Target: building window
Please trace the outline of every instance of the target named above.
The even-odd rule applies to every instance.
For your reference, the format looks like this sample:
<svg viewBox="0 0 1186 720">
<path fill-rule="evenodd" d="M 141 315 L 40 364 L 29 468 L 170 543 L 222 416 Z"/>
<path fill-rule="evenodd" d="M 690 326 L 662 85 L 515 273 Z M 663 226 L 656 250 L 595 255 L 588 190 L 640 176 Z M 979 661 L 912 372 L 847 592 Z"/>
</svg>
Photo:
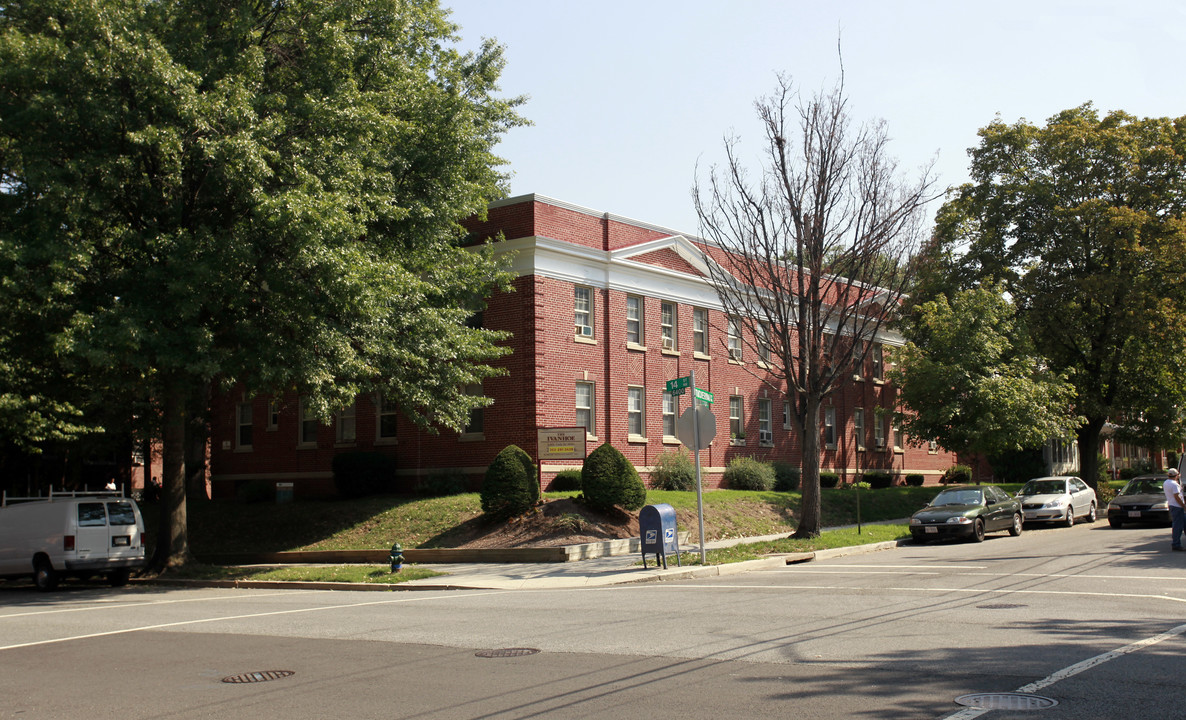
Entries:
<svg viewBox="0 0 1186 720">
<path fill-rule="evenodd" d="M 928 454 L 938 454 L 939 445 L 937 440 L 932 439 L 928 441 Z"/>
<path fill-rule="evenodd" d="M 854 339 L 853 346 L 853 371 L 854 379 L 861 379 L 864 375 L 864 367 L 865 341 L 861 339 Z"/>
<path fill-rule="evenodd" d="M 267 410 L 268 412 L 268 420 L 266 429 L 270 431 L 274 431 L 278 429 L 279 418 L 280 414 L 280 400 L 272 398 L 268 402 Z"/>
<path fill-rule="evenodd" d="M 594 383 L 582 382 L 576 383 L 575 406 L 576 425 L 585 428 L 587 435 L 595 435 L 594 416 Z"/>
<path fill-rule="evenodd" d="M 380 396 L 378 407 L 377 438 L 380 440 L 394 440 L 397 436 L 398 418 L 396 404 L 387 398 Z"/>
<path fill-rule="evenodd" d="M 905 446 L 905 437 L 900 422 L 893 422 L 892 427 L 894 443 L 894 449 L 899 452 L 902 452 Z"/>
<path fill-rule="evenodd" d="M 773 445 L 772 420 L 772 409 L 771 400 L 767 398 L 759 398 L 758 405 L 759 443 L 765 445 Z"/>
<path fill-rule="evenodd" d="M 676 304 L 668 302 L 661 302 L 661 325 L 662 349 L 675 351 L 678 347 L 677 342 L 677 323 Z"/>
<path fill-rule="evenodd" d="M 300 418 L 298 442 L 302 445 L 316 445 L 319 422 L 310 405 L 307 397 L 301 397 L 299 403 L 299 414 Z"/>
<path fill-rule="evenodd" d="M 356 430 L 357 426 L 356 419 L 356 405 L 353 403 L 338 412 L 336 418 L 336 442 L 340 444 L 351 444 L 357 441 Z"/>
<path fill-rule="evenodd" d="M 627 296 L 626 301 L 626 316 L 627 342 L 638 345 L 643 345 L 644 341 L 643 328 L 643 305 L 642 298 L 637 296 Z"/>
<path fill-rule="evenodd" d="M 676 437 L 676 396 L 665 392 L 662 399 L 663 436 L 667 437 Z"/>
<path fill-rule="evenodd" d="M 866 432 L 865 427 L 864 412 L 863 408 L 855 408 L 853 417 L 854 427 L 854 444 L 857 450 L 864 450 L 865 446 Z"/>
<path fill-rule="evenodd" d="M 832 449 L 836 447 L 836 411 L 835 407 L 826 407 L 824 410 L 824 436 L 825 448 Z"/>
<path fill-rule="evenodd" d="M 741 329 L 738 319 L 730 317 L 728 321 L 727 341 L 730 360 L 738 361 L 742 361 L 742 352 Z"/>
<path fill-rule="evenodd" d="M 729 401 L 729 423 L 730 437 L 734 441 L 744 445 L 745 433 L 743 418 L 743 400 L 741 396 L 730 396 Z"/>
<path fill-rule="evenodd" d="M 875 445 L 878 449 L 882 449 L 885 447 L 886 439 L 886 434 L 885 427 L 890 417 L 882 415 L 884 416 L 875 418 L 874 424 Z"/>
<path fill-rule="evenodd" d="M 791 402 L 788 400 L 784 400 L 783 405 L 783 427 L 788 430 L 791 429 Z"/>
<path fill-rule="evenodd" d="M 708 323 L 708 311 L 705 309 L 693 309 L 693 350 L 695 353 L 708 354 L 708 341 L 707 337 Z"/>
<path fill-rule="evenodd" d="M 464 429 L 463 433 L 467 435 L 480 435 L 484 433 L 484 414 L 485 406 L 481 406 L 470 409 L 468 420 Z M 470 396 L 477 397 L 481 397 L 485 394 L 481 383 L 473 383 L 465 386 L 465 393 Z"/>
<path fill-rule="evenodd" d="M 237 442 L 237 448 L 245 450 L 252 448 L 253 440 L 253 416 L 252 405 L 250 401 L 242 402 L 237 405 L 237 430 L 236 434 Z"/>
<path fill-rule="evenodd" d="M 645 412 L 644 389 L 640 387 L 628 387 L 628 407 L 627 428 L 629 436 L 645 437 Z"/>
<path fill-rule="evenodd" d="M 592 289 L 584 286 L 575 286 L 574 294 L 575 334 L 580 337 L 593 338 L 593 312 Z"/>
<path fill-rule="evenodd" d="M 769 338 L 769 327 L 765 324 L 759 324 L 755 327 L 758 358 L 761 362 L 769 364 L 771 357 Z"/>
<path fill-rule="evenodd" d="M 884 359 L 883 347 L 879 344 L 874 344 L 871 349 L 872 359 L 872 379 L 879 380 L 883 379 Z"/>
</svg>

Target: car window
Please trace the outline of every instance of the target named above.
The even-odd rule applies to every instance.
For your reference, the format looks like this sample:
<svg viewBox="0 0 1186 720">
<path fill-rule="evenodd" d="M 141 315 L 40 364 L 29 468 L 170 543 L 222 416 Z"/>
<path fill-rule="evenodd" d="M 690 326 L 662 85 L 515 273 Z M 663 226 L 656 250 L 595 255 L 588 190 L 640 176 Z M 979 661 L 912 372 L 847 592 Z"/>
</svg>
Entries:
<svg viewBox="0 0 1186 720">
<path fill-rule="evenodd" d="M 1134 479 L 1121 491 L 1121 495 L 1152 494 L 1162 493 L 1164 481 L 1155 479 Z"/>
<path fill-rule="evenodd" d="M 78 519 L 78 525 L 82 527 L 106 526 L 106 516 L 103 503 L 80 503 L 77 505 Z"/>
<path fill-rule="evenodd" d="M 1031 480 L 1025 484 L 1021 492 L 1022 495 L 1058 494 L 1066 492 L 1064 481 L 1060 480 Z"/>
<path fill-rule="evenodd" d="M 1004 493 L 997 488 L 989 486 L 986 490 L 990 497 L 991 501 L 998 502 L 1006 501 L 1008 498 L 1004 494 Z"/>
<path fill-rule="evenodd" d="M 126 526 L 135 525 L 135 515 L 131 503 L 126 501 L 107 502 L 107 508 L 111 526 Z"/>
<path fill-rule="evenodd" d="M 1088 489 L 1087 485 L 1084 482 L 1077 478 L 1072 478 L 1070 481 L 1073 487 L 1074 491 L 1079 492 L 1084 491 Z"/>
<path fill-rule="evenodd" d="M 978 490 L 952 490 L 941 492 L 931 503 L 936 506 L 952 504 L 969 505 L 975 505 L 982 504 L 983 500 L 982 493 Z"/>
</svg>

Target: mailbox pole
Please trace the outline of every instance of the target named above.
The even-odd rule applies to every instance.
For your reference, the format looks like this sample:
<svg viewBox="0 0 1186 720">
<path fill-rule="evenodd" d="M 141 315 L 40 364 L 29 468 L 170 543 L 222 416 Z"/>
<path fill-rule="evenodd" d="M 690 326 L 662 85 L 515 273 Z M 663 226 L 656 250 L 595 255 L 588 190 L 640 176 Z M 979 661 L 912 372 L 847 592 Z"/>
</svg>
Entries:
<svg viewBox="0 0 1186 720">
<path fill-rule="evenodd" d="M 699 403 L 696 398 L 695 390 L 696 386 L 694 370 L 690 374 L 690 384 L 693 389 L 692 398 L 694 434 L 694 456 L 696 476 L 697 498 L 699 530 L 699 549 L 701 564 L 706 565 L 705 535 L 704 524 L 703 497 L 700 458 L 701 441 L 699 423 Z"/>
</svg>

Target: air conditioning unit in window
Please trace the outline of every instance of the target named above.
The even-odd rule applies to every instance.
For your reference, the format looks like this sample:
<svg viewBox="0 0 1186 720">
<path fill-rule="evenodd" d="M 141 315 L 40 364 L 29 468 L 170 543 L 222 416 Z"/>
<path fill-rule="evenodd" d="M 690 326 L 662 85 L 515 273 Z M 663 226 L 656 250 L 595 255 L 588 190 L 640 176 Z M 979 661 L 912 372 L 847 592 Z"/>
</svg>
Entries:
<svg viewBox="0 0 1186 720">
<path fill-rule="evenodd" d="M 576 330 L 577 334 L 583 337 L 591 337 L 593 333 L 592 327 L 587 325 L 577 325 Z"/>
<path fill-rule="evenodd" d="M 741 361 L 741 348 L 729 348 L 729 356 L 731 360 Z"/>
<path fill-rule="evenodd" d="M 771 431 L 760 431 L 759 436 L 760 442 L 773 442 L 773 435 Z"/>
<path fill-rule="evenodd" d="M 674 342 L 673 338 L 663 338 L 662 344 L 663 350 L 675 350 Z"/>
</svg>

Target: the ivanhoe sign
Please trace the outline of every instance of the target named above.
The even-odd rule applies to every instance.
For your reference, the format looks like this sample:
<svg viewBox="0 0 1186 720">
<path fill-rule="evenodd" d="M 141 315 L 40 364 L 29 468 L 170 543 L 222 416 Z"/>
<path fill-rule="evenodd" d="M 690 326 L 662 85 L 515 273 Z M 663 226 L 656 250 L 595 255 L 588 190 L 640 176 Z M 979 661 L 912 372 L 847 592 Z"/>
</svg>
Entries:
<svg viewBox="0 0 1186 720">
<path fill-rule="evenodd" d="M 582 427 L 567 427 L 563 428 L 537 428 L 538 460 L 582 459 L 586 458 L 586 429 Z"/>
</svg>

